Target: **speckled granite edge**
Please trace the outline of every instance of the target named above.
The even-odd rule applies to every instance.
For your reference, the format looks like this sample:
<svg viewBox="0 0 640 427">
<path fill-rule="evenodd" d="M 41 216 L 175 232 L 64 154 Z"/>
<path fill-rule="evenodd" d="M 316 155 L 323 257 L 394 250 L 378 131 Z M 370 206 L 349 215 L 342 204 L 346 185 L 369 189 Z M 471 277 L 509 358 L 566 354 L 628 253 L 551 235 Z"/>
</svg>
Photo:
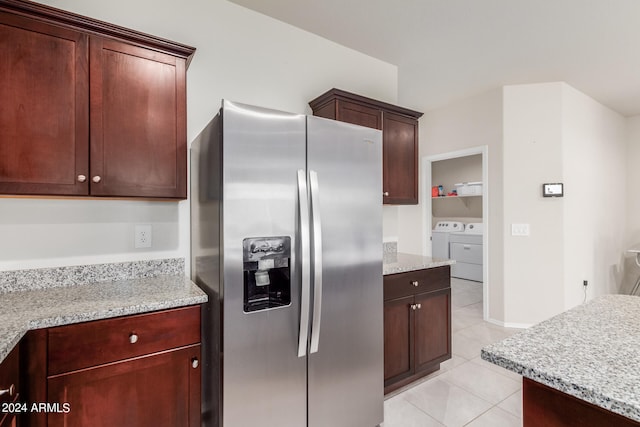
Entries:
<svg viewBox="0 0 640 427">
<path fill-rule="evenodd" d="M 184 275 L 184 258 L 171 258 L 153 260 L 115 263 L 97 264 L 49 268 L 17 270 L 0 272 L 0 293 L 50 288 L 55 287 L 66 287 L 94 283 L 132 279 L 165 275 Z"/>
<path fill-rule="evenodd" d="M 552 318 L 502 341 L 481 349 L 481 358 L 532 380 L 633 420 L 640 421 L 640 357 L 637 352 L 640 347 L 640 336 L 637 331 L 640 318 L 640 298 L 626 295 L 608 295 L 596 299 Z"/>
<path fill-rule="evenodd" d="M 418 270 L 438 267 L 442 266 L 455 264 L 455 260 L 447 260 L 439 259 L 417 255 L 400 253 L 383 254 L 383 275 L 387 275 Z"/>
<path fill-rule="evenodd" d="M 135 314 L 204 303 L 208 300 L 207 295 L 190 280 L 182 275 L 160 275 L 160 276 L 65 287 L 57 287 L 4 293 L 0 301 L 0 363 L 9 354 L 28 330 L 50 327 Z"/>
</svg>

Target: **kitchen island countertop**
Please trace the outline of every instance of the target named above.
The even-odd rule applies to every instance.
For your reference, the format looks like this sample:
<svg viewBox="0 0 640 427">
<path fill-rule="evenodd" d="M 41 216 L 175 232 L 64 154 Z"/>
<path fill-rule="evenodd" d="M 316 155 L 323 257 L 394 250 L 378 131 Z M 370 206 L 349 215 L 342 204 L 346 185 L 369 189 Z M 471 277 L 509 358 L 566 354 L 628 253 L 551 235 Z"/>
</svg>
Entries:
<svg viewBox="0 0 640 427">
<path fill-rule="evenodd" d="M 207 301 L 207 295 L 182 273 L 173 275 L 156 275 L 152 277 L 142 277 L 82 284 L 34 289 L 23 289 L 0 293 L 0 363 L 9 354 L 28 330 L 37 329 L 141 313 L 203 303 Z"/>
<path fill-rule="evenodd" d="M 485 347 L 480 354 L 483 359 L 517 373 L 532 380 L 592 404 L 636 421 L 640 420 L 640 297 L 624 295 L 607 295 L 598 298 L 553 317 L 502 341 Z"/>
<path fill-rule="evenodd" d="M 455 264 L 455 260 L 441 259 L 418 255 L 403 253 L 385 253 L 383 259 L 383 275 L 387 275 L 418 270 L 438 267 L 442 266 Z"/>
</svg>

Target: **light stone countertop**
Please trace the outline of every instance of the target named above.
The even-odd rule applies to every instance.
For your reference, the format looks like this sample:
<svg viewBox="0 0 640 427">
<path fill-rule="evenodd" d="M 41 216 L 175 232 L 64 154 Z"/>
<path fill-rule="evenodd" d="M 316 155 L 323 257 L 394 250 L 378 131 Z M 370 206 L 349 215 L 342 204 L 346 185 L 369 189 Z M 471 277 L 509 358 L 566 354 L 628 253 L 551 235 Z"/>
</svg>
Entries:
<svg viewBox="0 0 640 427">
<path fill-rule="evenodd" d="M 384 253 L 383 260 L 383 275 L 387 275 L 418 270 L 431 268 L 455 264 L 455 260 L 451 260 L 439 259 L 418 255 L 402 253 Z"/>
<path fill-rule="evenodd" d="M 502 341 L 483 348 L 481 354 L 483 359 L 550 387 L 636 421 L 640 421 L 640 297 L 625 295 L 608 295 L 599 297 L 516 334 Z"/>
<path fill-rule="evenodd" d="M 75 281 L 71 284 L 41 288 L 41 283 L 35 283 L 31 290 L 22 283 L 18 288 L 14 280 L 4 280 L 13 287 L 0 288 L 0 361 L 1 363 L 25 334 L 29 330 L 142 313 L 171 308 L 203 303 L 207 301 L 207 295 L 184 275 L 184 271 L 146 263 L 122 263 L 115 268 L 120 272 L 122 266 L 127 268 L 153 265 L 156 270 L 150 277 L 134 277 L 79 284 Z M 24 270 L 25 274 L 46 279 L 54 269 Z M 0 285 L 3 279 L 12 278 L 17 272 L 3 272 L 0 276 Z M 57 268 L 55 273 L 59 275 L 72 268 Z M 172 274 L 161 274 L 169 270 Z M 114 264 L 107 264 L 112 269 Z"/>
</svg>

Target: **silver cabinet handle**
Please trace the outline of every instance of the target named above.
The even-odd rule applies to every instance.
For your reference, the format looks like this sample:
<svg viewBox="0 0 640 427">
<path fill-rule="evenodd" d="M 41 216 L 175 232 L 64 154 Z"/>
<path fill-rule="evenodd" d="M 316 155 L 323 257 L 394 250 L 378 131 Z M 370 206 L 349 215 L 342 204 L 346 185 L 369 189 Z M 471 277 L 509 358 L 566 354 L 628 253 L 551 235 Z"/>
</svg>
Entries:
<svg viewBox="0 0 640 427">
<path fill-rule="evenodd" d="M 199 364 L 199 360 L 197 358 L 193 358 L 191 361 L 191 365 L 193 369 L 198 368 Z"/>
<path fill-rule="evenodd" d="M 77 177 L 77 181 L 81 183 L 84 183 L 86 180 L 86 176 L 84 175 L 78 175 Z"/>
<path fill-rule="evenodd" d="M 101 181 L 101 177 L 97 175 L 93 177 L 92 180 L 95 183 L 99 183 Z"/>
<path fill-rule="evenodd" d="M 414 287 L 418 287 L 419 286 L 419 282 L 417 281 L 411 281 L 411 283 Z"/>
<path fill-rule="evenodd" d="M 310 237 L 308 201 L 306 174 L 305 170 L 297 170 L 298 191 L 299 217 L 300 221 L 300 244 L 301 248 L 300 252 L 301 262 L 301 299 L 298 352 L 298 357 L 304 357 L 307 353 L 310 301 Z"/>
<path fill-rule="evenodd" d="M 310 170 L 309 175 L 310 192 L 311 200 L 313 248 L 313 266 L 314 274 L 313 278 L 314 298 L 313 317 L 311 331 L 311 336 L 310 353 L 318 352 L 321 322 L 322 290 L 322 269 L 323 265 L 322 260 L 322 231 L 320 209 L 318 176 L 316 171 Z"/>
<path fill-rule="evenodd" d="M 388 197 L 389 196 L 389 192 L 383 192 L 383 196 Z"/>
<path fill-rule="evenodd" d="M 134 333 L 131 333 L 129 336 L 129 341 L 131 344 L 135 344 L 138 340 L 138 335 Z"/>
<path fill-rule="evenodd" d="M 468 245 L 464 245 L 463 248 L 465 250 L 469 250 L 472 248 Z"/>
<path fill-rule="evenodd" d="M 416 305 L 417 309 L 421 309 L 421 304 L 419 303 L 417 304 Z"/>
<path fill-rule="evenodd" d="M 413 310 L 416 310 L 416 305 L 414 304 L 410 304 L 410 308 Z"/>
<path fill-rule="evenodd" d="M 11 384 L 9 388 L 0 390 L 0 396 L 3 396 L 7 394 L 11 397 L 13 397 L 15 394 L 15 385 L 13 384 Z"/>
</svg>

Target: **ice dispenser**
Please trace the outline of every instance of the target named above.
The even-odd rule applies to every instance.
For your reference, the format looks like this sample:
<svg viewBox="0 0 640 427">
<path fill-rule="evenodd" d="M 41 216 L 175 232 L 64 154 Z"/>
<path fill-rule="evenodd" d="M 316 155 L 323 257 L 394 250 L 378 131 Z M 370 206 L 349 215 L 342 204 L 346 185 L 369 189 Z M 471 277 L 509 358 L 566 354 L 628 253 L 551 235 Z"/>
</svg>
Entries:
<svg viewBox="0 0 640 427">
<path fill-rule="evenodd" d="M 243 244 L 244 307 L 244 312 L 246 313 L 282 307 L 290 305 L 291 299 L 290 263 L 291 253 L 291 239 L 287 235 L 277 237 L 266 237 L 244 238 Z"/>
</svg>

